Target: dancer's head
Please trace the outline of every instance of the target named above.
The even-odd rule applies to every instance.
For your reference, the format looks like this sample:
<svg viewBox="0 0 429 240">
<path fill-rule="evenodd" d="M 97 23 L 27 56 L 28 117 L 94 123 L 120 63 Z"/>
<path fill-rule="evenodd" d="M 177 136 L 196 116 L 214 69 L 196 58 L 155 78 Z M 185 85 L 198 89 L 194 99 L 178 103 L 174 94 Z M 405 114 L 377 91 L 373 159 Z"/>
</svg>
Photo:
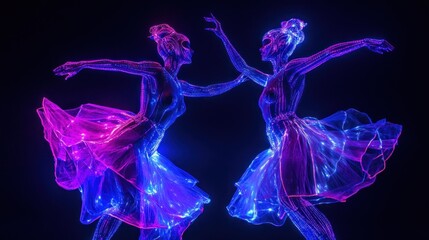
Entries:
<svg viewBox="0 0 429 240">
<path fill-rule="evenodd" d="M 167 24 L 158 24 L 160 25 L 155 25 L 150 28 L 151 37 L 157 44 L 158 52 L 164 61 L 170 57 L 175 58 L 179 63 L 183 64 L 187 64 L 191 63 L 193 51 L 190 47 L 190 41 L 185 35 L 178 33 L 171 27 Z"/>
<path fill-rule="evenodd" d="M 304 41 L 304 35 L 303 28 L 307 25 L 303 21 L 298 19 L 293 18 L 287 21 L 283 21 L 280 28 L 273 29 L 269 31 L 263 36 L 262 43 L 262 47 L 260 48 L 262 60 L 267 61 L 271 61 L 276 60 L 278 55 L 280 54 L 284 57 L 288 57 L 292 54 L 295 49 L 297 45 Z"/>
</svg>

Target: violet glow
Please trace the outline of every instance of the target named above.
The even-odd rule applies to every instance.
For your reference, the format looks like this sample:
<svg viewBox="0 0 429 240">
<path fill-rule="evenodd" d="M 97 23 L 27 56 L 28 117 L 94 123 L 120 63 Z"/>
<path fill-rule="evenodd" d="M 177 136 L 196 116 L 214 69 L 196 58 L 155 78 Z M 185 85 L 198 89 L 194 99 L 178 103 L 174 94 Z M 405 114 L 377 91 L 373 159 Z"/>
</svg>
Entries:
<svg viewBox="0 0 429 240">
<path fill-rule="evenodd" d="M 366 114 L 353 109 L 338 112 L 320 120 L 311 117 L 299 118 L 295 113 L 304 89 L 305 74 L 331 59 L 365 47 L 379 54 L 393 50 L 392 45 L 385 40 L 368 39 L 339 43 L 308 57 L 289 60 L 297 45 L 304 40 L 303 28 L 307 25 L 299 19 L 292 19 L 281 23 L 281 27 L 268 31 L 263 38 L 261 50 L 262 60 L 272 62 L 273 74 L 266 74 L 248 65 L 232 45 L 222 30 L 220 22 L 213 15 L 205 20 L 214 23 L 216 27 L 206 29 L 214 32 L 222 41 L 235 68 L 264 88 L 258 102 L 266 125 L 266 131 L 271 148 L 262 152 L 254 159 L 249 167 L 236 184 L 237 190 L 227 208 L 230 215 L 257 224 L 269 223 L 278 226 L 283 225 L 288 216 L 306 239 L 336 239 L 329 220 L 314 206 L 323 203 L 343 202 L 361 189 L 370 185 L 375 181 L 377 174 L 384 170 L 386 162 L 394 150 L 402 129 L 401 125 L 390 123 L 383 119 L 374 123 Z"/>
<path fill-rule="evenodd" d="M 75 62 L 68 62 L 54 69 L 56 75 L 63 76 L 67 79 L 73 76 L 83 69 L 90 69 L 121 72 L 141 76 L 141 92 L 140 109 L 137 113 L 91 104 L 84 104 L 74 109 L 64 110 L 46 98 L 43 99 L 43 106 L 37 110 L 44 128 L 45 138 L 49 143 L 55 160 L 55 175 L 57 183 L 66 190 L 80 189 L 82 197 L 81 223 L 88 224 L 99 219 L 93 238 L 106 240 L 111 238 L 123 222 L 141 229 L 140 239 L 182 239 L 182 234 L 187 228 L 203 211 L 203 205 L 210 201 L 206 193 L 196 186 L 197 180 L 177 167 L 157 151 L 165 132 L 185 110 L 184 97 L 208 97 L 221 94 L 244 82 L 245 78 L 241 76 L 232 81 L 203 87 L 193 85 L 176 77 L 182 64 L 190 64 L 192 56 L 189 39 L 166 24 L 151 26 L 152 39 L 157 43 L 158 52 L 164 61 L 164 66 L 156 62 L 148 61 L 134 62 L 126 60 L 111 60 L 107 59 Z"/>
</svg>

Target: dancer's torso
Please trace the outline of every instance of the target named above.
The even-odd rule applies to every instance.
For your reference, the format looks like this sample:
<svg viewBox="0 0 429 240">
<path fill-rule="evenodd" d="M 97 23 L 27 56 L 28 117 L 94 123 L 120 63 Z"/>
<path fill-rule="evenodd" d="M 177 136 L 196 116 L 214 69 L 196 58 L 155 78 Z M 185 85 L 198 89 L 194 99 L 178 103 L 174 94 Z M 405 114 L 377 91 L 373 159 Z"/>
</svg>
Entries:
<svg viewBox="0 0 429 240">
<path fill-rule="evenodd" d="M 294 74 L 294 71 L 288 71 L 287 67 L 285 69 L 272 76 L 268 81 L 259 99 L 259 105 L 264 119 L 267 125 L 267 133 L 272 144 L 278 143 L 284 134 L 290 127 L 290 123 L 285 123 L 285 120 L 289 120 L 294 117 L 297 106 L 301 98 L 305 83 L 305 75 Z"/>
<path fill-rule="evenodd" d="M 183 95 L 181 93 L 181 88 L 176 76 L 172 76 L 163 67 L 152 76 L 144 76 L 142 81 L 141 106 L 140 112 L 160 129 L 165 130 L 180 116 L 186 111 Z"/>
</svg>

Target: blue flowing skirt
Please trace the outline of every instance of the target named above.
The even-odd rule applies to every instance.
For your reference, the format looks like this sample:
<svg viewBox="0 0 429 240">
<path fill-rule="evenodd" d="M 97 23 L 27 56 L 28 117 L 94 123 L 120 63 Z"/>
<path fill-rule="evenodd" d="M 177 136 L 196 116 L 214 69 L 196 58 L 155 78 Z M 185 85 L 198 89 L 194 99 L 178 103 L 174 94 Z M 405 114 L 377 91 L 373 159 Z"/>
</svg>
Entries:
<svg viewBox="0 0 429 240">
<path fill-rule="evenodd" d="M 377 175 L 385 169 L 387 160 L 393 152 L 401 132 L 402 126 L 382 120 L 373 123 L 367 115 L 354 109 L 350 109 L 346 111 L 340 111 L 326 118 L 320 120 L 308 117 L 301 119 L 294 114 L 275 121 L 276 126 L 281 126 L 285 129 L 281 136 L 272 136 L 271 127 L 266 128 L 269 139 L 280 139 L 277 144 L 272 142 L 272 148 L 259 153 L 241 178 L 236 184 L 237 190 L 227 208 L 231 215 L 245 220 L 254 224 L 270 223 L 274 225 L 282 225 L 290 212 L 298 208 L 291 199 L 296 198 L 304 199 L 306 203 L 312 205 L 324 203 L 343 202 L 363 188 L 372 184 L 375 180 Z"/>
</svg>

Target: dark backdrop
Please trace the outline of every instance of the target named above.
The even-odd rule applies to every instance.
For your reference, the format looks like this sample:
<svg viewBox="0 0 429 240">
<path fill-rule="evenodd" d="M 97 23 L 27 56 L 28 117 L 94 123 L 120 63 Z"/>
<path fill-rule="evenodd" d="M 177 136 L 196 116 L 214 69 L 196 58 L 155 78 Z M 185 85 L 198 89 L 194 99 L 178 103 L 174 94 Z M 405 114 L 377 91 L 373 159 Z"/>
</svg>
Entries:
<svg viewBox="0 0 429 240">
<path fill-rule="evenodd" d="M 396 48 L 393 52 L 381 55 L 363 49 L 325 64 L 307 75 L 307 85 L 297 113 L 301 117 L 310 116 L 321 118 L 352 107 L 367 113 L 375 120 L 383 118 L 403 125 L 403 131 L 396 150 L 388 161 L 386 170 L 379 175 L 373 185 L 360 191 L 345 203 L 326 205 L 318 207 L 331 222 L 338 239 L 389 239 L 403 236 L 407 239 L 421 239 L 425 234 L 425 227 L 420 217 L 427 218 L 428 200 L 421 195 L 427 188 L 426 157 L 423 153 L 426 144 L 423 112 L 427 111 L 426 88 L 423 84 L 428 78 L 422 73 L 427 67 L 426 33 L 429 13 L 427 4 L 409 1 L 403 3 L 358 1 L 354 4 L 312 4 L 301 1 L 261 1 L 254 3 L 233 3 L 229 1 L 203 2 L 191 4 L 185 1 L 172 4 L 162 1 L 119 1 L 113 4 L 102 1 L 38 1 L 30 3 L 15 3 L 9 7 L 3 6 L 1 26 L 2 40 L 6 40 L 2 47 L 2 155 L 1 161 L 2 209 L 1 239 L 90 239 L 97 223 L 85 226 L 79 222 L 80 192 L 64 190 L 55 184 L 53 159 L 48 144 L 43 138 L 43 129 L 35 112 L 45 96 L 63 108 L 73 108 L 85 103 L 93 103 L 137 112 L 140 82 L 138 77 L 119 73 L 84 70 L 68 81 L 53 75 L 52 70 L 67 61 L 74 61 L 106 58 L 117 59 L 162 61 L 157 54 L 155 43 L 148 38 L 150 25 L 167 23 L 190 38 L 195 53 L 192 64 L 183 66 L 179 77 L 199 86 L 231 80 L 239 75 L 232 66 L 220 41 L 204 28 L 212 26 L 202 19 L 212 13 L 221 21 L 225 32 L 249 65 L 270 73 L 270 63 L 260 61 L 259 49 L 263 34 L 270 29 L 279 27 L 281 21 L 297 16 L 309 24 L 305 29 L 306 39 L 297 49 L 293 57 L 307 56 L 336 43 L 368 37 L 388 39 Z M 265 127 L 257 103 L 261 88 L 252 82 L 248 82 L 224 94 L 210 98 L 186 98 L 187 110 L 167 132 L 159 150 L 175 164 L 199 180 L 199 186 L 209 194 L 212 201 L 184 234 L 184 239 L 304 239 L 289 221 L 282 227 L 267 225 L 256 226 L 229 216 L 225 208 L 235 191 L 234 185 L 257 154 L 269 146 L 265 134 Z M 113 239 L 137 239 L 139 233 L 137 229 L 123 224 Z"/>
</svg>

